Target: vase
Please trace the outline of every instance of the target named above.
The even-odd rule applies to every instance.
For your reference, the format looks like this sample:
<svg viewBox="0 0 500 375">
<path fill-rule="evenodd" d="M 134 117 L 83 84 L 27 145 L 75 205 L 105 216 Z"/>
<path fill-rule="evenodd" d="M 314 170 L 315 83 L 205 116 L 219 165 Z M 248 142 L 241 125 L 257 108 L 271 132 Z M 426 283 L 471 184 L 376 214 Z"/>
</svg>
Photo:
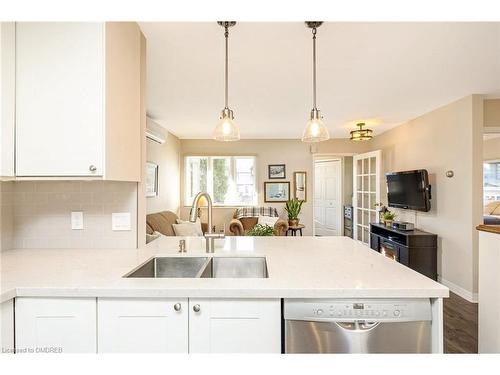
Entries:
<svg viewBox="0 0 500 375">
<path fill-rule="evenodd" d="M 385 226 L 391 228 L 392 226 L 393 220 L 385 220 Z"/>
<path fill-rule="evenodd" d="M 299 225 L 299 219 L 289 219 L 288 222 L 289 226 L 293 226 L 295 227 Z"/>
</svg>

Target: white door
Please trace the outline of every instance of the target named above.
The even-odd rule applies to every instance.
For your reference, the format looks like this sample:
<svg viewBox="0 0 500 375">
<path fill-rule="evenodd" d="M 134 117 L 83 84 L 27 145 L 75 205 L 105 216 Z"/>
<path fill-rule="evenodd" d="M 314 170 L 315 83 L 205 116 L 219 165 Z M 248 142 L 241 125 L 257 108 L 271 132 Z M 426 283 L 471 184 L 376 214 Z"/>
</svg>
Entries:
<svg viewBox="0 0 500 375">
<path fill-rule="evenodd" d="M 103 353 L 107 352 L 122 353 L 188 353 L 188 298 L 154 299 L 144 299 L 98 298 L 98 352 Z"/>
<path fill-rule="evenodd" d="M 367 244 L 370 244 L 370 223 L 377 223 L 379 220 L 376 204 L 380 202 L 381 157 L 381 150 L 371 152 L 357 155 L 353 157 L 353 210 L 354 238 Z"/>
<path fill-rule="evenodd" d="M 315 161 L 314 180 L 314 234 L 320 236 L 337 236 L 342 234 L 342 197 L 341 193 L 342 175 L 342 169 L 341 160 L 337 159 L 335 160 Z"/>
<path fill-rule="evenodd" d="M 83 22 L 79 23 L 61 23 L 57 22 L 33 23 L 16 23 L 16 176 L 103 176 L 104 120 L 104 61 L 104 24 Z"/>
<path fill-rule="evenodd" d="M 25 349 L 34 353 L 49 349 L 59 350 L 63 353 L 96 353 L 96 298 L 32 298 L 24 297 L 15 299 L 15 343 L 17 352 L 21 352 Z"/>
<path fill-rule="evenodd" d="M 281 308 L 279 299 L 190 299 L 189 319 L 189 353 L 281 353 Z"/>
</svg>

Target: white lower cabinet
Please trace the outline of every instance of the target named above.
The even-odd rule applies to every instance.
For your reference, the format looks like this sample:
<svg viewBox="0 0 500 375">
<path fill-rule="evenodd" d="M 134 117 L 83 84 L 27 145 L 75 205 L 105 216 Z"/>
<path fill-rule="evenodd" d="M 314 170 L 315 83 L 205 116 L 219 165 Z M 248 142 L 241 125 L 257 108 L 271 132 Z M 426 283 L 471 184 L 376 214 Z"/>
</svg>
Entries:
<svg viewBox="0 0 500 375">
<path fill-rule="evenodd" d="M 189 299 L 189 352 L 194 353 L 281 353 L 281 305 L 279 299 Z"/>
<path fill-rule="evenodd" d="M 188 298 L 166 299 L 132 299 L 98 298 L 98 352 L 103 353 L 109 352 L 130 353 L 188 353 Z"/>
<path fill-rule="evenodd" d="M 44 353 L 48 352 L 77 353 L 96 353 L 96 298 L 42 298 L 22 297 L 15 300 L 15 343 L 17 352 L 25 352 Z"/>
<path fill-rule="evenodd" d="M 17 352 L 51 352 L 108 353 L 113 352 L 134 353 L 281 353 L 281 306 L 280 299 L 218 299 L 158 298 L 47 298 L 19 297 L 15 301 L 15 344 Z"/>
</svg>

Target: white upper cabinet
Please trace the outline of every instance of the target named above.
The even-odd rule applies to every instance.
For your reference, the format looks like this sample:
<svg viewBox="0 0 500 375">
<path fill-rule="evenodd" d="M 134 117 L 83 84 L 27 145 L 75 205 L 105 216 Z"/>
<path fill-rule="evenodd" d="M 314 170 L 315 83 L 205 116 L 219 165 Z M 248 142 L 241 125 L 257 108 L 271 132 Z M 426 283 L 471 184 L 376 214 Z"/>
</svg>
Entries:
<svg viewBox="0 0 500 375">
<path fill-rule="evenodd" d="M 190 299 L 189 320 L 189 353 L 281 353 L 281 308 L 280 299 Z"/>
<path fill-rule="evenodd" d="M 145 62 L 141 52 L 142 35 L 137 23 L 16 23 L 16 88 L 15 92 L 16 136 L 16 175 L 22 177 L 99 177 L 112 180 L 140 181 L 141 137 L 141 64 Z"/>
<path fill-rule="evenodd" d="M 14 156 L 15 100 L 15 24 L 12 22 L 2 22 L 0 25 L 0 177 L 10 177 L 14 176 Z"/>
</svg>

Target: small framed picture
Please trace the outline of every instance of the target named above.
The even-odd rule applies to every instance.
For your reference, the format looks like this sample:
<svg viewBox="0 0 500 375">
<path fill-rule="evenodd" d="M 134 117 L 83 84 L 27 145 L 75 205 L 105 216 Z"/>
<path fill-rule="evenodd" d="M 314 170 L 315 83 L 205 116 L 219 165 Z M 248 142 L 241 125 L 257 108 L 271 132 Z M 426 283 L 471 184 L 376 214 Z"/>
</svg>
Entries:
<svg viewBox="0 0 500 375">
<path fill-rule="evenodd" d="M 158 165 L 153 163 L 147 162 L 146 165 L 146 179 L 145 183 L 146 197 L 154 197 L 158 196 Z"/>
<path fill-rule="evenodd" d="M 269 179 L 285 179 L 286 177 L 286 168 L 285 164 L 277 164 L 273 165 L 268 165 L 268 175 Z"/>
<path fill-rule="evenodd" d="M 264 200 L 266 203 L 277 202 L 285 202 L 290 200 L 290 181 L 284 182 L 264 182 L 264 193 L 265 195 Z"/>
</svg>

